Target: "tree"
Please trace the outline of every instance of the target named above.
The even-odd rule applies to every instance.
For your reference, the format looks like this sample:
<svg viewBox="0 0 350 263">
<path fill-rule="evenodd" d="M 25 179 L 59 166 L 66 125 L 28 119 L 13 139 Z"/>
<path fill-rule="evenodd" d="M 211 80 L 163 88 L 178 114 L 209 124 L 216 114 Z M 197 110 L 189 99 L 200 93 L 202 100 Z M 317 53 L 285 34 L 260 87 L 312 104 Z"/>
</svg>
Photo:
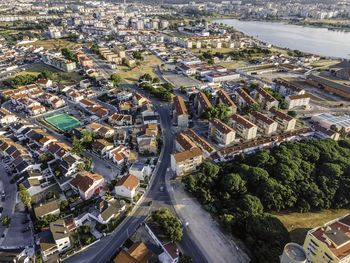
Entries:
<svg viewBox="0 0 350 263">
<path fill-rule="evenodd" d="M 166 208 L 164 208 L 153 212 L 151 216 L 153 222 L 159 225 L 159 226 L 165 233 L 173 242 L 179 241 L 182 239 L 183 231 L 182 226 L 180 220 L 175 217 L 171 214 L 170 210 Z"/>
<path fill-rule="evenodd" d="M 119 85 L 122 81 L 122 80 L 121 76 L 116 73 L 113 73 L 110 77 L 111 82 L 112 80 L 113 86 L 119 86 Z"/>
<path fill-rule="evenodd" d="M 75 136 L 73 139 L 72 148 L 72 152 L 78 155 L 81 155 L 82 153 L 85 149 L 82 142 L 78 139 Z"/>
<path fill-rule="evenodd" d="M 298 114 L 294 111 L 288 111 L 287 114 L 292 117 L 295 118 L 297 115 Z"/>
<path fill-rule="evenodd" d="M 61 51 L 62 55 L 67 59 L 72 61 L 76 61 L 76 59 L 75 55 L 70 49 L 66 48 L 62 48 Z"/>
<path fill-rule="evenodd" d="M 21 184 L 19 186 L 19 192 L 20 198 L 22 202 L 25 206 L 30 207 L 31 205 L 32 199 L 28 191 L 24 186 L 25 185 Z"/>
<path fill-rule="evenodd" d="M 247 194 L 243 196 L 243 198 L 239 201 L 239 205 L 240 213 L 243 217 L 248 217 L 261 215 L 263 212 L 263 207 L 259 198 L 258 197 Z"/>
</svg>

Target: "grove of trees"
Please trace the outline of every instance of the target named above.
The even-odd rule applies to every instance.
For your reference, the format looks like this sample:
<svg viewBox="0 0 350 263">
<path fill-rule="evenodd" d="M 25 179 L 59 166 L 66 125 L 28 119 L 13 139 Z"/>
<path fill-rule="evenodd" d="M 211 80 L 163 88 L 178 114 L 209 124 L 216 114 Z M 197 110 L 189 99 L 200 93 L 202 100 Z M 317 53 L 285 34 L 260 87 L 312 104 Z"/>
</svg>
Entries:
<svg viewBox="0 0 350 263">
<path fill-rule="evenodd" d="M 350 201 L 350 141 L 341 141 L 337 142 L 329 139 L 322 140 L 305 140 L 298 142 L 286 142 L 269 150 L 263 150 L 255 153 L 238 155 L 233 161 L 220 166 L 205 161 L 198 172 L 184 178 L 187 190 L 196 196 L 208 211 L 217 216 L 224 227 L 243 240 L 255 256 L 254 261 L 259 262 L 279 262 L 278 256 L 282 253 L 283 248 L 289 239 L 289 234 L 280 221 L 267 212 L 291 209 L 301 212 L 324 209 L 349 207 Z"/>
<path fill-rule="evenodd" d="M 170 239 L 174 242 L 176 241 L 180 241 L 182 238 L 183 232 L 182 225 L 179 219 L 177 218 L 173 215 L 172 214 L 169 209 L 165 208 L 164 208 L 153 212 L 151 216 L 153 223 L 157 224 L 164 234 Z"/>
</svg>

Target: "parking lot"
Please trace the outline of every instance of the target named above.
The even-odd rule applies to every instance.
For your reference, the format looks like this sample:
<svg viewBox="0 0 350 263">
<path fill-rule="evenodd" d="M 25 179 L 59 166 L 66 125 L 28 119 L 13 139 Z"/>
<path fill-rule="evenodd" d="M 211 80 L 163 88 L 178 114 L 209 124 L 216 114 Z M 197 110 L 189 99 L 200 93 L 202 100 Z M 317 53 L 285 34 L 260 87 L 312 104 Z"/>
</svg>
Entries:
<svg viewBox="0 0 350 263">
<path fill-rule="evenodd" d="M 168 81 L 173 84 L 176 88 L 180 88 L 181 86 L 188 87 L 198 86 L 200 83 L 200 82 L 187 76 L 170 72 L 164 72 L 163 77 Z"/>
</svg>

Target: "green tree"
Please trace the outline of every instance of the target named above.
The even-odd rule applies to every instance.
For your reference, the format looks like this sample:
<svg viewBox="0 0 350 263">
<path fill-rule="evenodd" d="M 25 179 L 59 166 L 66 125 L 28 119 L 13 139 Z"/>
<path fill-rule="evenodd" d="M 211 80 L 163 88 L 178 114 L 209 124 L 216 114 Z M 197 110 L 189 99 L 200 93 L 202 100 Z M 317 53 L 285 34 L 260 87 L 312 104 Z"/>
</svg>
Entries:
<svg viewBox="0 0 350 263">
<path fill-rule="evenodd" d="M 72 61 L 76 61 L 76 59 L 75 55 L 70 49 L 66 48 L 62 48 L 61 51 L 62 55 L 67 59 Z"/>
<path fill-rule="evenodd" d="M 110 77 L 111 82 L 112 80 L 113 86 L 119 86 L 122 81 L 122 79 L 120 75 L 116 73 L 113 73 Z"/>
<path fill-rule="evenodd" d="M 19 187 L 19 195 L 22 202 L 25 206 L 30 207 L 31 205 L 32 199 L 28 191 L 23 184 L 20 184 Z"/>
<path fill-rule="evenodd" d="M 182 239 L 183 231 L 182 226 L 180 220 L 175 217 L 171 214 L 170 210 L 166 208 L 164 208 L 153 212 L 151 216 L 153 221 L 160 226 L 168 237 L 174 242 L 179 241 Z"/>
<path fill-rule="evenodd" d="M 72 147 L 72 152 L 78 155 L 81 155 L 82 153 L 85 149 L 82 142 L 78 139 L 75 137 L 73 138 Z"/>
</svg>

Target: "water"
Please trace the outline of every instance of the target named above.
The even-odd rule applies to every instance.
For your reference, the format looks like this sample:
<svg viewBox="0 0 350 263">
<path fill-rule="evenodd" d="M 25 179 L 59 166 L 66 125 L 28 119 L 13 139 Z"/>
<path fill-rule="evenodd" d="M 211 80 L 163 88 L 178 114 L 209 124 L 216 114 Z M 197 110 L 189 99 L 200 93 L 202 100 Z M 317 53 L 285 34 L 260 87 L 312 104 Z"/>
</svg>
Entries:
<svg viewBox="0 0 350 263">
<path fill-rule="evenodd" d="M 324 56 L 343 58 L 350 59 L 350 32 L 329 30 L 325 28 L 320 28 L 306 27 L 281 23 L 253 21 L 240 21 L 236 19 L 221 19 L 214 22 L 222 23 L 234 27 L 238 30 L 263 41 L 276 46 L 287 48 L 294 50 L 296 49 L 301 51 Z"/>
</svg>

